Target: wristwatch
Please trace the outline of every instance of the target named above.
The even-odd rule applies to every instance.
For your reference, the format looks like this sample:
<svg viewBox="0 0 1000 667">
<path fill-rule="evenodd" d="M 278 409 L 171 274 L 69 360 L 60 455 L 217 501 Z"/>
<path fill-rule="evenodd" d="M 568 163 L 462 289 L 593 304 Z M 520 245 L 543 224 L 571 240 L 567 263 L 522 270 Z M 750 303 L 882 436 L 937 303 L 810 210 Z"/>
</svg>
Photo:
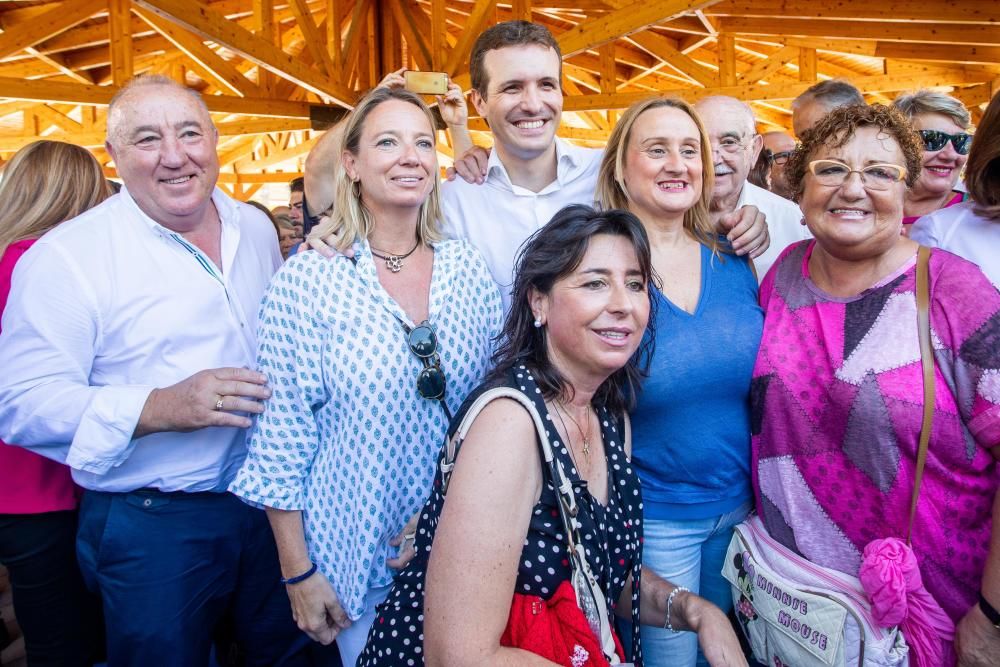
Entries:
<svg viewBox="0 0 1000 667">
<path fill-rule="evenodd" d="M 992 625 L 1000 632 L 1000 614 L 984 597 L 981 592 L 979 595 L 979 607 Z"/>
</svg>

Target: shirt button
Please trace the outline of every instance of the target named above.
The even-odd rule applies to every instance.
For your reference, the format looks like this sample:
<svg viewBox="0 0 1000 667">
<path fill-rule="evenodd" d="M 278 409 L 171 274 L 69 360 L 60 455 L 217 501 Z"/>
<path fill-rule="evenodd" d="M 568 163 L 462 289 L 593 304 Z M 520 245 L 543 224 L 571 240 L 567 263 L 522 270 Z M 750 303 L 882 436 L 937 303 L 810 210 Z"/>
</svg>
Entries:
<svg viewBox="0 0 1000 667">
<path fill-rule="evenodd" d="M 152 504 L 152 500 L 148 498 L 143 501 L 143 505 L 146 507 L 150 507 Z"/>
</svg>

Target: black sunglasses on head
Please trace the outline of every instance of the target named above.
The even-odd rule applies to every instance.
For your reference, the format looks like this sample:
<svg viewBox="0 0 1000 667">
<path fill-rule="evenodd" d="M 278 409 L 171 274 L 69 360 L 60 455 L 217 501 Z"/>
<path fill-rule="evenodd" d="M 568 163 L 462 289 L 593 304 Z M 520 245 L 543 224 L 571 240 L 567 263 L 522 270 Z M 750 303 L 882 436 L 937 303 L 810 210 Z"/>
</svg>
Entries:
<svg viewBox="0 0 1000 667">
<path fill-rule="evenodd" d="M 920 130 L 919 134 L 927 151 L 935 152 L 943 149 L 950 140 L 952 145 L 957 153 L 961 155 L 968 155 L 971 146 L 973 135 L 966 133 L 950 134 L 935 130 Z"/>
</svg>

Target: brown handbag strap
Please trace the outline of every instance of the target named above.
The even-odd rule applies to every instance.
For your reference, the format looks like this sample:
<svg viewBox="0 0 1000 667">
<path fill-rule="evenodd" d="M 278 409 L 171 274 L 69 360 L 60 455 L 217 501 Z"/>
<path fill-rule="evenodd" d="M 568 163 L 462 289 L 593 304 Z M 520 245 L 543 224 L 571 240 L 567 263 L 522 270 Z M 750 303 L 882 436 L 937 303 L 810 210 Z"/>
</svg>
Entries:
<svg viewBox="0 0 1000 667">
<path fill-rule="evenodd" d="M 923 412 L 916 466 L 906 541 L 910 544 L 912 532 L 933 423 L 933 415 L 935 403 L 935 383 L 934 362 L 929 315 L 930 296 L 929 291 L 929 266 L 930 249 L 921 245 L 918 250 L 916 270 L 916 298 L 919 342 L 923 380 Z"/>
</svg>

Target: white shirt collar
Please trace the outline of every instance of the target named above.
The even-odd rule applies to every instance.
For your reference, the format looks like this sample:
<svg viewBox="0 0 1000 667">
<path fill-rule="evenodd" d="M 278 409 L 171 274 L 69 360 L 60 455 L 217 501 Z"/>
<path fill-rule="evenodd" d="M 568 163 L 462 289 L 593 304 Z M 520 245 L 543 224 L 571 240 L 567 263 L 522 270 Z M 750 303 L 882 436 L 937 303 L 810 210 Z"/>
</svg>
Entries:
<svg viewBox="0 0 1000 667">
<path fill-rule="evenodd" d="M 587 166 L 587 161 L 581 159 L 580 148 L 558 137 L 554 137 L 557 165 L 556 180 L 540 192 L 530 194 L 542 194 L 554 187 L 562 187 L 578 170 Z M 523 190 L 528 191 L 512 184 L 509 174 L 501 160 L 498 152 L 495 148 L 491 151 L 487 164 L 487 180 L 497 179 L 507 187 L 516 191 Z"/>
</svg>

